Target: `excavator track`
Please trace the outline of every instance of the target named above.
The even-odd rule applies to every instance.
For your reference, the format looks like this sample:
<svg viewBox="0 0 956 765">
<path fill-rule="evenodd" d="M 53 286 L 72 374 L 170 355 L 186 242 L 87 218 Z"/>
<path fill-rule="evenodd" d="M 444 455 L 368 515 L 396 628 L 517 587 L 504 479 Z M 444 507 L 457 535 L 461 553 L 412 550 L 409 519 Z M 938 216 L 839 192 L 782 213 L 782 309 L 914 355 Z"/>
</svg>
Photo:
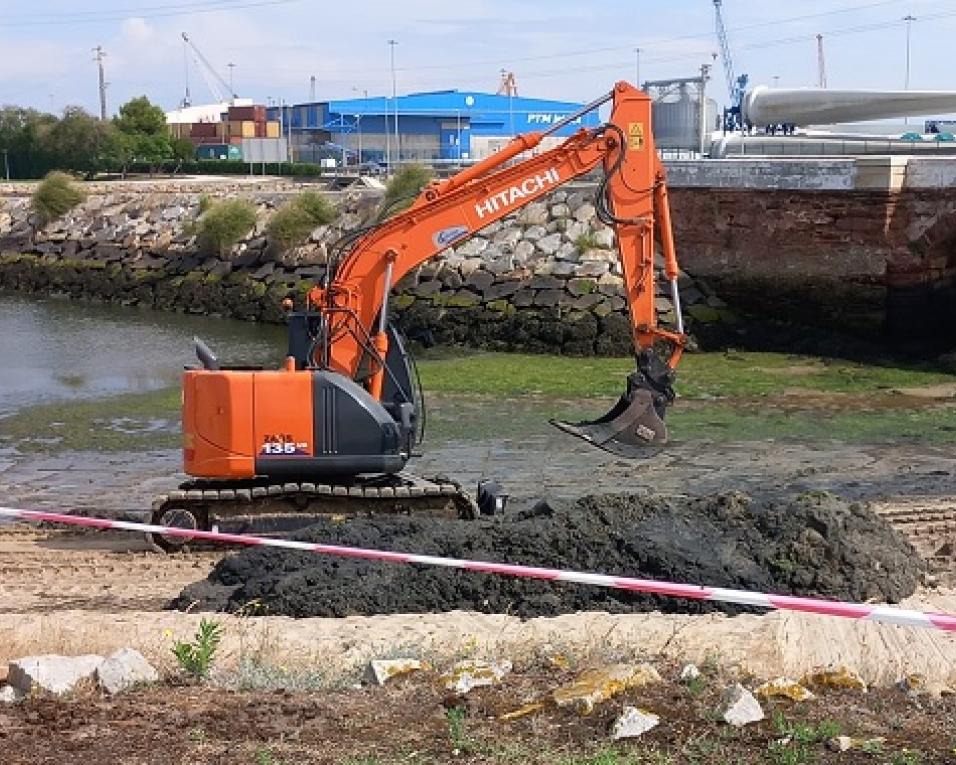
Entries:
<svg viewBox="0 0 956 765">
<path fill-rule="evenodd" d="M 949 585 L 956 583 L 956 501 L 942 497 L 897 498 L 891 502 L 873 503 L 872 507 L 907 539 L 926 562 L 929 574 L 940 584 Z"/>
<path fill-rule="evenodd" d="M 470 519 L 478 518 L 479 512 L 475 499 L 457 483 L 444 478 L 427 479 L 403 472 L 394 475 L 352 479 L 348 484 L 299 482 L 189 480 L 178 489 L 157 497 L 152 504 L 152 524 L 202 530 L 220 530 L 235 533 L 271 534 L 288 532 L 306 526 L 312 518 L 322 517 L 342 519 L 353 516 L 385 514 Z M 179 537 L 151 534 L 148 539 L 161 551 L 170 552 L 200 545 Z"/>
</svg>

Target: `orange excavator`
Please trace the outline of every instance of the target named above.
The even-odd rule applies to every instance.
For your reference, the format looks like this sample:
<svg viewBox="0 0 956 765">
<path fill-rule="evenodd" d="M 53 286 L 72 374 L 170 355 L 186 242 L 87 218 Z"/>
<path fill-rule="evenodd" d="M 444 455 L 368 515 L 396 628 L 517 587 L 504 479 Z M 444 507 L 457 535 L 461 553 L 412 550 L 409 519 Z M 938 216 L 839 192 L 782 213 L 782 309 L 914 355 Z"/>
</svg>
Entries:
<svg viewBox="0 0 956 765">
<path fill-rule="evenodd" d="M 674 401 L 673 376 L 685 345 L 677 284 L 678 275 L 664 174 L 651 133 L 651 100 L 641 91 L 622 81 L 611 92 L 546 130 L 517 136 L 503 150 L 445 180 L 430 182 L 404 212 L 350 233 L 330 261 L 324 281 L 310 290 L 304 310 L 289 312 L 289 351 L 280 370 L 222 367 L 213 352 L 197 339 L 200 368 L 186 370 L 183 383 L 184 470 L 195 479 L 153 503 L 153 523 L 210 530 L 229 520 L 380 511 L 472 516 L 502 508 L 504 497 L 494 482 L 479 487 L 476 500 L 453 481 L 422 479 L 403 471 L 419 438 L 422 407 L 414 367 L 401 334 L 390 321 L 389 301 L 391 286 L 418 265 L 570 181 L 601 167 L 604 171 L 594 200 L 598 218 L 615 230 L 637 362 L 618 403 L 601 419 L 576 423 L 552 421 L 561 430 L 621 456 L 635 457 L 666 441 L 665 410 Z M 674 330 L 658 326 L 655 309 L 655 228 L 663 251 L 664 269 L 678 318 Z M 535 152 L 545 137 L 609 101 L 612 105 L 609 122 L 596 128 L 582 128 L 552 149 Z M 178 538 L 156 536 L 153 541 L 166 551 L 182 543 Z"/>
</svg>

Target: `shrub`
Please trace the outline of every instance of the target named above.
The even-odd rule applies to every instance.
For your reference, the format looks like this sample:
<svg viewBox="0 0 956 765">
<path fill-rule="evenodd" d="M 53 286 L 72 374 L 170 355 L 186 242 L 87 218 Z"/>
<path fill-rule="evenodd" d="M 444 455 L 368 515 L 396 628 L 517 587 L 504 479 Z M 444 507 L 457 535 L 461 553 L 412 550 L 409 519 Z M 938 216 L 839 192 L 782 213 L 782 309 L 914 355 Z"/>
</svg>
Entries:
<svg viewBox="0 0 956 765">
<path fill-rule="evenodd" d="M 416 197 L 432 178 L 432 171 L 427 167 L 413 163 L 400 168 L 387 183 L 386 190 L 377 216 L 379 220 L 383 220 L 409 207 Z"/>
<path fill-rule="evenodd" d="M 234 245 L 253 228 L 256 222 L 256 207 L 246 200 L 225 200 L 211 203 L 197 222 L 196 231 L 202 248 L 208 253 L 222 255 Z"/>
<path fill-rule="evenodd" d="M 316 192 L 303 192 L 285 203 L 272 215 L 267 224 L 267 234 L 272 244 L 281 250 L 285 250 L 303 243 L 317 226 L 328 224 L 335 219 L 337 212 L 332 204 L 327 198 Z"/>
<path fill-rule="evenodd" d="M 41 226 L 45 225 L 57 219 L 87 199 L 85 191 L 77 186 L 68 174 L 61 172 L 51 172 L 41 181 L 33 195 L 31 201 L 32 210 L 38 215 Z"/>
</svg>

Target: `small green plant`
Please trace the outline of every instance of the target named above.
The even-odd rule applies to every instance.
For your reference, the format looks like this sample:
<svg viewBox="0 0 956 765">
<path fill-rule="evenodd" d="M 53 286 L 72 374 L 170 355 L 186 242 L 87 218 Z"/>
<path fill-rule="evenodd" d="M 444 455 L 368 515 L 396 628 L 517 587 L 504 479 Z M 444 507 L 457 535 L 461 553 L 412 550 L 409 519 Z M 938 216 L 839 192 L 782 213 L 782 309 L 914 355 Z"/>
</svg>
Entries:
<svg viewBox="0 0 956 765">
<path fill-rule="evenodd" d="M 253 228 L 256 222 L 256 210 L 253 204 L 245 200 L 234 199 L 210 203 L 197 222 L 195 228 L 200 244 L 207 253 L 221 255 L 225 253 Z"/>
<path fill-rule="evenodd" d="M 51 172 L 40 182 L 31 199 L 31 208 L 38 217 L 40 225 L 44 226 L 60 217 L 81 203 L 87 198 L 84 190 L 78 187 L 71 177 L 67 174 L 62 172 Z"/>
<path fill-rule="evenodd" d="M 269 239 L 279 250 L 285 250 L 303 243 L 317 226 L 331 224 L 338 212 L 327 198 L 315 192 L 304 192 L 286 202 L 275 211 L 268 222 L 266 228 Z"/>
<path fill-rule="evenodd" d="M 922 765 L 923 761 L 922 753 L 917 750 L 903 749 L 894 754 L 890 765 Z"/>
<path fill-rule="evenodd" d="M 214 205 L 214 199 L 208 194 L 204 193 L 200 195 L 198 202 L 198 210 L 200 215 L 205 213 Z"/>
<path fill-rule="evenodd" d="M 423 165 L 413 164 L 401 167 L 387 183 L 386 190 L 377 215 L 377 220 L 381 221 L 409 207 L 416 197 L 432 178 L 432 171 Z"/>
<path fill-rule="evenodd" d="M 202 619 L 193 641 L 177 641 L 172 650 L 180 667 L 188 674 L 196 679 L 205 679 L 208 675 L 213 663 L 214 656 L 222 638 L 222 628 L 219 622 L 212 620 Z"/>
<path fill-rule="evenodd" d="M 702 675 L 697 675 L 697 676 L 687 679 L 684 684 L 688 692 L 691 696 L 697 696 L 701 694 L 706 687 L 707 682 L 705 677 Z"/>
<path fill-rule="evenodd" d="M 282 765 L 282 760 L 278 759 L 271 751 L 270 749 L 263 747 L 256 748 L 254 755 L 254 759 L 255 765 Z"/>
<path fill-rule="evenodd" d="M 470 737 L 467 732 L 466 719 L 467 711 L 465 707 L 459 706 L 451 707 L 446 710 L 446 720 L 448 728 L 448 734 L 450 742 L 455 753 L 460 754 L 468 754 L 475 750 L 475 743 Z"/>
<path fill-rule="evenodd" d="M 579 253 L 583 253 L 587 251 L 598 247 L 598 243 L 596 238 L 593 233 L 588 232 L 580 235 L 576 238 L 574 244 Z"/>
</svg>

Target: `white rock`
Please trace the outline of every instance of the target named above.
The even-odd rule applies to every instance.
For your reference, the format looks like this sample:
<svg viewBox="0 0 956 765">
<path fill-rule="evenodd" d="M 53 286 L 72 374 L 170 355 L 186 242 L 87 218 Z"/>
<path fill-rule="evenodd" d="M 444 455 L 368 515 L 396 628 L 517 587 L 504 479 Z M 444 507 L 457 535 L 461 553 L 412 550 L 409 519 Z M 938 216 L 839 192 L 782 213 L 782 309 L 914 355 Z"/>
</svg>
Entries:
<svg viewBox="0 0 956 765">
<path fill-rule="evenodd" d="M 8 672 L 8 684 L 26 694 L 39 691 L 54 694 L 66 694 L 73 690 L 77 683 L 84 680 L 93 680 L 97 669 L 104 659 L 101 655 L 86 655 L 71 657 L 56 655 L 42 655 L 21 658 L 9 663 Z"/>
<path fill-rule="evenodd" d="M 725 691 L 720 711 L 722 719 L 727 723 L 735 727 L 741 727 L 764 719 L 764 713 L 758 701 L 748 690 L 738 683 L 731 686 Z"/>
<path fill-rule="evenodd" d="M 456 251 L 460 254 L 466 257 L 472 257 L 480 254 L 489 246 L 489 240 L 482 237 L 473 237 L 460 246 L 456 247 Z"/>
<path fill-rule="evenodd" d="M 583 204 L 574 211 L 574 218 L 579 221 L 589 221 L 595 218 L 596 214 L 595 207 L 589 203 Z"/>
<path fill-rule="evenodd" d="M 398 659 L 377 659 L 370 662 L 367 673 L 370 680 L 378 685 L 383 685 L 389 680 L 395 677 L 422 670 L 425 666 L 421 661 L 409 658 L 400 658 Z"/>
<path fill-rule="evenodd" d="M 701 672 L 695 664 L 690 663 L 684 666 L 680 672 L 679 679 L 684 682 L 695 680 L 701 676 Z"/>
<path fill-rule="evenodd" d="M 458 695 L 464 695 L 474 688 L 493 685 L 499 683 L 512 670 L 512 663 L 506 660 L 498 662 L 488 662 L 477 660 L 466 660 L 455 663 L 450 672 L 442 676 L 441 681 L 446 690 L 452 691 Z"/>
<path fill-rule="evenodd" d="M 638 737 L 649 731 L 658 725 L 660 721 L 659 716 L 631 706 L 624 706 L 622 713 L 615 722 L 612 729 L 612 736 L 614 740 Z"/>
<path fill-rule="evenodd" d="M 108 694 L 113 694 L 121 692 L 141 683 L 153 683 L 159 681 L 159 673 L 137 650 L 130 648 L 123 648 L 106 658 L 96 669 L 96 679 L 101 688 Z"/>
<path fill-rule="evenodd" d="M 602 228 L 593 232 L 592 235 L 597 246 L 606 249 L 613 249 L 615 240 L 613 231 L 609 228 Z"/>
<path fill-rule="evenodd" d="M 8 685 L 0 688 L 0 703 L 15 703 L 25 698 L 26 694 L 18 689 Z"/>
</svg>

